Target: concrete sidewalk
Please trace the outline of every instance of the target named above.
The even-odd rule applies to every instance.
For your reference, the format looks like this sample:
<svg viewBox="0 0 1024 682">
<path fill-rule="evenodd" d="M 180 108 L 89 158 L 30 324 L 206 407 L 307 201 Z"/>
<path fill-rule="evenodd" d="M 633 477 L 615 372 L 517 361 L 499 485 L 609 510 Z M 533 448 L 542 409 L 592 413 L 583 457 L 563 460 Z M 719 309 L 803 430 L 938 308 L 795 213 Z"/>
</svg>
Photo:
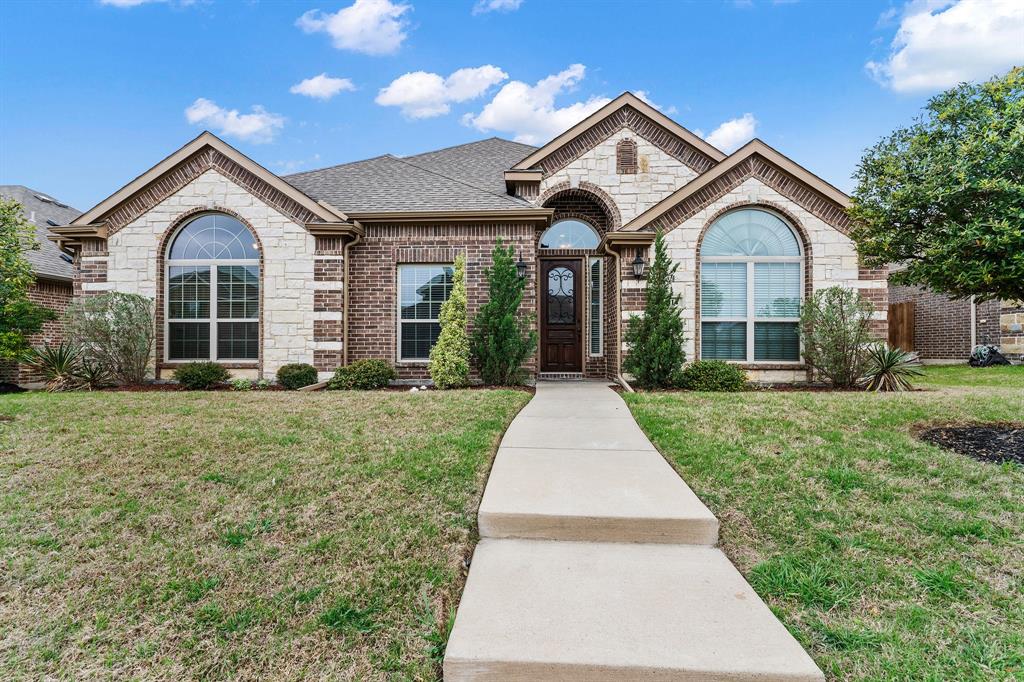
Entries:
<svg viewBox="0 0 1024 682">
<path fill-rule="evenodd" d="M 601 382 L 539 383 L 536 396 L 511 424 L 502 441 L 479 509 L 480 538 L 444 660 L 444 677 L 449 682 L 467 680 L 822 680 L 824 675 L 717 548 L 718 522 L 649 442 L 617 394 Z"/>
</svg>

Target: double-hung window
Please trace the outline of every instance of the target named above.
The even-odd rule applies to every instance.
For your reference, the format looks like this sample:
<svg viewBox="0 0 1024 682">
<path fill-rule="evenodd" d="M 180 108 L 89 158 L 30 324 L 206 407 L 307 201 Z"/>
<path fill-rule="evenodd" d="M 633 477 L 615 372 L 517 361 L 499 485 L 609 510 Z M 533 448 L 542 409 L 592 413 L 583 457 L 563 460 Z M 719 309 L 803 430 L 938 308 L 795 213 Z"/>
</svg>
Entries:
<svg viewBox="0 0 1024 682">
<path fill-rule="evenodd" d="M 425 361 L 429 359 L 430 351 L 440 335 L 440 308 L 452 292 L 454 269 L 452 265 L 437 265 L 415 264 L 416 265 L 398 265 L 399 312 L 398 331 L 398 360 L 403 361 Z"/>
<path fill-rule="evenodd" d="M 701 247 L 701 358 L 752 362 L 797 362 L 800 357 L 798 326 L 803 285 L 803 258 L 799 241 L 791 228 L 774 213 L 759 209 L 742 209 L 725 214 L 708 229 Z"/>
<path fill-rule="evenodd" d="M 196 360 L 227 360 L 242 361 L 257 360 L 259 356 L 259 253 L 254 237 L 247 227 L 231 216 L 212 213 L 199 216 L 182 227 L 171 243 L 166 262 L 166 359 L 173 361 Z"/>
</svg>

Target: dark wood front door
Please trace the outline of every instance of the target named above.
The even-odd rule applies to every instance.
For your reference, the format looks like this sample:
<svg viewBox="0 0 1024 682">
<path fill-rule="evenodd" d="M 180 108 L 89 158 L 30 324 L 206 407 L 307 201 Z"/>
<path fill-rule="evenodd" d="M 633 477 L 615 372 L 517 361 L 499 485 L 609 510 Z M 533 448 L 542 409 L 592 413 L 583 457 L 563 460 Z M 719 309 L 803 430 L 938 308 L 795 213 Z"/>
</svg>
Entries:
<svg viewBox="0 0 1024 682">
<path fill-rule="evenodd" d="M 580 277 L 580 260 L 543 260 L 541 270 L 542 277 L 541 318 L 541 372 L 582 372 L 582 337 L 581 303 L 580 298 L 583 283 Z"/>
</svg>

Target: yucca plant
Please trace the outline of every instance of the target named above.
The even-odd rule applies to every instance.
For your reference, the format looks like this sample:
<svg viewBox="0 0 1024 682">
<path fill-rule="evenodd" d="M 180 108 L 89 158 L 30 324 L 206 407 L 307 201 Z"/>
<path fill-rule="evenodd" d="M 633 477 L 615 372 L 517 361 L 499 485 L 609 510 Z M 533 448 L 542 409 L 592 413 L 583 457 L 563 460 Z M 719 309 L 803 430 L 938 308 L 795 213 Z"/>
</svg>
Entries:
<svg viewBox="0 0 1024 682">
<path fill-rule="evenodd" d="M 78 386 L 90 390 L 98 389 L 109 386 L 113 384 L 113 376 L 109 368 L 101 361 L 95 358 L 81 357 L 77 367 L 73 372 L 73 376 L 77 380 Z"/>
<path fill-rule="evenodd" d="M 79 347 L 63 342 L 55 346 L 45 343 L 40 347 L 34 347 L 28 351 L 25 361 L 27 365 L 36 370 L 45 378 L 47 391 L 59 391 L 72 390 L 81 383 L 76 374 L 80 369 L 81 351 Z"/>
<path fill-rule="evenodd" d="M 911 378 L 923 376 L 921 369 L 921 361 L 916 353 L 905 351 L 897 347 L 890 347 L 883 342 L 869 347 L 866 354 L 867 364 L 867 369 L 862 381 L 866 390 L 875 391 L 903 391 L 912 390 Z"/>
</svg>

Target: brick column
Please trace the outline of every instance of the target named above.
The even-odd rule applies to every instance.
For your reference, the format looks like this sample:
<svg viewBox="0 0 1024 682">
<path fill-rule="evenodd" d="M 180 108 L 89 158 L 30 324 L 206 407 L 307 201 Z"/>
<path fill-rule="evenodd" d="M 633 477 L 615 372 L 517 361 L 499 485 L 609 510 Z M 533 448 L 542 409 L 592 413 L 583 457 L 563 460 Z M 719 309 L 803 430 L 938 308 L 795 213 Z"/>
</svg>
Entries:
<svg viewBox="0 0 1024 682">
<path fill-rule="evenodd" d="M 314 315 L 313 326 L 314 340 L 313 365 L 320 372 L 332 372 L 341 365 L 343 360 L 344 292 L 344 242 L 342 237 L 318 237 L 316 239 L 316 246 L 314 262 Z"/>
</svg>

